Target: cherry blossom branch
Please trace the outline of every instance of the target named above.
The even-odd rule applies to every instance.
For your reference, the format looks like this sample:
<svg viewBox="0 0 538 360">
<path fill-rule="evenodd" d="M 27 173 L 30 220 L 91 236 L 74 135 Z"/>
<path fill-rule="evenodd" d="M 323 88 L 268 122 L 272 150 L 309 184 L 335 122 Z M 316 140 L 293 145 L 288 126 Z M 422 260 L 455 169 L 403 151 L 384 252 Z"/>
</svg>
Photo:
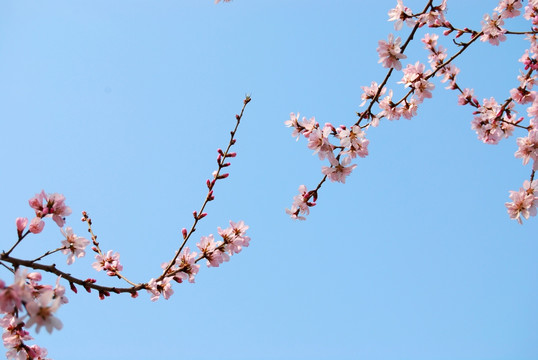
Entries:
<svg viewBox="0 0 538 360">
<path fill-rule="evenodd" d="M 69 282 L 72 290 L 77 292 L 73 285 L 76 284 L 84 287 L 89 292 L 93 289 L 105 294 L 110 295 L 111 292 L 116 293 L 129 293 L 133 294 L 145 288 L 146 284 L 139 284 L 135 286 L 124 288 L 106 286 L 98 285 L 95 280 L 90 278 L 83 280 L 76 277 L 57 268 L 55 264 L 47 265 L 38 263 L 31 260 L 26 260 L 12 257 L 2 253 L 0 256 L 0 261 L 4 261 L 12 264 L 16 268 L 23 266 L 34 269 L 43 271 L 60 276 Z"/>
<path fill-rule="evenodd" d="M 531 72 L 538 69 L 538 20 L 538 6 L 528 5 L 525 9 L 525 18 L 533 23 L 532 31 L 509 31 L 503 27 L 505 19 L 521 15 L 522 0 L 501 0 L 494 13 L 484 15 L 481 32 L 466 28 L 456 28 L 445 18 L 446 0 L 436 7 L 429 0 L 422 12 L 414 14 L 398 0 L 397 6 L 389 11 L 389 21 L 396 21 L 393 28 L 400 30 L 404 22 L 413 29 L 401 46 L 401 38 L 389 34 L 388 41 L 381 40 L 377 49 L 382 65 L 389 70 L 380 85 L 374 82 L 370 87 L 364 86 L 361 106 L 368 103 L 366 110 L 356 113 L 359 118 L 349 129 L 344 125 L 336 127 L 327 122 L 323 127 L 312 118 L 299 120 L 299 116 L 292 113 L 286 125 L 293 128 L 292 137 L 303 135 L 308 141 L 308 145 L 321 160 L 328 159 L 331 165 L 322 167 L 323 179 L 314 190 L 309 191 L 303 184 L 299 188 L 299 195 L 295 196 L 291 208 L 285 211 L 294 219 L 306 219 L 301 214 L 308 215 L 310 207 L 314 206 L 321 186 L 328 177 L 332 181 L 345 183 L 345 179 L 357 165 L 351 164 L 351 158 L 368 156 L 367 146 L 369 142 L 365 137 L 365 132 L 370 126 L 377 127 L 381 118 L 396 120 L 402 117 L 410 119 L 416 115 L 418 106 L 427 98 L 431 98 L 434 85 L 429 81 L 435 76 L 443 76 L 442 82 L 450 81 L 449 89 L 460 91 L 457 102 L 461 105 L 470 104 L 477 109 L 472 125 L 481 141 L 495 145 L 501 138 L 511 136 L 514 128 L 528 130 L 528 137 L 517 139 L 519 149 L 514 155 L 523 159 L 523 166 L 533 159 L 533 172 L 538 166 L 538 97 L 532 87 L 537 79 Z M 456 81 L 456 77 L 460 70 L 451 64 L 478 39 L 496 46 L 506 40 L 506 35 L 527 35 L 526 39 L 531 40 L 531 46 L 520 60 L 529 70 L 525 76 L 518 77 L 522 85 L 510 91 L 510 96 L 501 106 L 492 98 L 480 104 L 472 95 L 472 90 L 460 88 Z M 444 37 L 455 32 L 454 43 L 460 49 L 447 60 L 446 50 L 441 46 L 437 47 L 437 35 L 426 34 L 422 40 L 430 54 L 428 58 L 433 71 L 426 71 L 424 65 L 419 62 L 407 65 L 403 71 L 400 60 L 408 58 L 404 52 L 419 28 L 427 24 L 431 28 L 444 28 Z M 536 215 L 538 204 L 538 182 L 531 177 L 518 192 L 510 192 L 513 203 L 506 203 L 510 217 L 521 223 L 521 219 Z M 401 83 L 410 88 L 399 101 L 394 102 L 392 90 L 381 100 L 387 89 L 386 85 L 396 69 L 404 73 Z M 529 126 L 519 125 L 523 118 L 516 119 L 514 104 L 534 103 L 527 111 L 531 118 Z M 455 40 L 465 34 L 471 34 L 471 40 L 459 43 Z M 382 110 L 376 114 L 372 113 L 375 103 Z M 341 144 L 332 144 L 332 138 Z"/>
</svg>

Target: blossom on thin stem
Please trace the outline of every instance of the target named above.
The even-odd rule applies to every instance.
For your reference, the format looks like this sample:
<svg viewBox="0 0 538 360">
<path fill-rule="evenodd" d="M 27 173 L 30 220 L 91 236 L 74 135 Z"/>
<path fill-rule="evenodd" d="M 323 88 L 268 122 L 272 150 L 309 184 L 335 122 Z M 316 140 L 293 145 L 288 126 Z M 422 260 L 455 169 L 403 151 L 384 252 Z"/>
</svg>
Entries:
<svg viewBox="0 0 538 360">
<path fill-rule="evenodd" d="M 78 236 L 74 234 L 71 227 L 67 227 L 64 229 L 60 229 L 62 233 L 66 239 L 61 242 L 64 247 L 62 251 L 63 254 L 68 254 L 67 263 L 69 265 L 73 264 L 75 260 L 75 257 L 81 257 L 85 256 L 85 249 L 87 245 L 89 245 L 90 241 L 84 238 Z"/>
<path fill-rule="evenodd" d="M 26 309 L 28 313 L 29 319 L 26 324 L 28 328 L 35 324 L 36 324 L 36 332 L 40 331 L 41 327 L 46 327 L 47 332 L 51 333 L 55 329 L 61 330 L 62 326 L 62 322 L 52 314 L 57 311 L 57 310 L 61 304 L 61 299 L 58 297 L 54 298 L 54 290 L 45 290 L 36 300 L 26 304 Z"/>
<path fill-rule="evenodd" d="M 336 158 L 330 159 L 331 167 L 326 166 L 322 167 L 322 173 L 328 177 L 331 181 L 345 183 L 346 177 L 350 175 L 350 174 L 357 165 L 355 164 L 349 165 L 351 161 L 351 157 L 347 156 L 340 161 Z"/>
<path fill-rule="evenodd" d="M 521 0 L 501 0 L 498 5 L 494 10 L 500 14 L 501 18 L 511 18 L 519 16 L 521 13 L 519 9 L 523 6 L 522 5 Z"/>
<path fill-rule="evenodd" d="M 309 215 L 309 207 L 315 206 L 316 196 L 316 192 L 308 191 L 305 185 L 301 185 L 299 188 L 299 195 L 296 195 L 293 199 L 293 203 L 290 209 L 286 209 L 286 213 L 291 216 L 292 219 L 305 220 L 307 219 L 303 215 Z M 313 201 L 309 201 L 311 197 L 313 197 Z"/>
<path fill-rule="evenodd" d="M 379 55 L 379 59 L 378 63 L 382 63 L 383 67 L 388 68 L 393 68 L 397 70 L 401 70 L 401 66 L 400 59 L 404 59 L 408 57 L 401 53 L 401 37 L 394 38 L 393 34 L 389 34 L 388 41 L 382 40 L 378 41 L 378 46 L 377 51 Z"/>
<path fill-rule="evenodd" d="M 389 17 L 388 21 L 395 21 L 394 25 L 394 29 L 397 31 L 401 30 L 404 20 L 408 26 L 413 27 L 417 21 L 412 18 L 413 13 L 410 9 L 403 5 L 402 0 L 397 0 L 397 6 L 388 12 Z"/>
<path fill-rule="evenodd" d="M 523 187 L 518 191 L 510 191 L 510 198 L 513 201 L 505 203 L 510 218 L 517 220 L 519 224 L 522 224 L 522 218 L 528 219 L 531 216 L 536 216 L 538 203 L 538 180 L 530 181 L 526 180 L 523 184 Z"/>
<path fill-rule="evenodd" d="M 527 137 L 521 137 L 517 139 L 518 150 L 515 153 L 515 158 L 523 158 L 523 165 L 527 165 L 531 159 L 534 161 L 534 164 L 537 164 L 538 160 L 538 129 L 534 129 L 529 131 Z M 534 171 L 535 170 L 533 166 Z"/>
<path fill-rule="evenodd" d="M 207 267 L 218 267 L 222 263 L 229 260 L 229 256 L 219 248 L 224 243 L 220 242 L 215 242 L 214 240 L 213 233 L 208 236 L 202 236 L 200 242 L 195 245 L 200 249 L 202 257 L 206 259 Z"/>
<path fill-rule="evenodd" d="M 51 194 L 46 194 L 43 189 L 42 193 L 37 194 L 29 200 L 29 204 L 35 211 L 37 218 L 50 217 L 54 220 L 59 227 L 63 227 L 65 224 L 65 216 L 71 215 L 71 209 L 64 204 L 65 198 L 63 195 L 55 193 Z"/>
<path fill-rule="evenodd" d="M 116 276 L 119 272 L 123 270 L 123 267 L 120 262 L 120 254 L 116 252 L 114 255 L 112 250 L 109 250 L 105 255 L 99 253 L 95 255 L 96 262 L 92 263 L 92 267 L 98 271 L 105 270 L 108 276 Z"/>
<path fill-rule="evenodd" d="M 489 14 L 485 14 L 482 23 L 482 30 L 483 34 L 480 39 L 482 42 L 489 41 L 490 44 L 497 46 L 502 42 L 506 40 L 506 36 L 504 34 L 506 33 L 506 29 L 502 28 L 502 25 L 504 25 L 504 22 L 498 13 L 494 13 L 490 16 Z"/>
<path fill-rule="evenodd" d="M 171 286 L 169 277 L 165 277 L 165 278 L 159 281 L 153 278 L 148 282 L 147 287 L 147 291 L 152 295 L 150 298 L 151 301 L 157 301 L 161 294 L 167 301 L 174 292 Z"/>
</svg>

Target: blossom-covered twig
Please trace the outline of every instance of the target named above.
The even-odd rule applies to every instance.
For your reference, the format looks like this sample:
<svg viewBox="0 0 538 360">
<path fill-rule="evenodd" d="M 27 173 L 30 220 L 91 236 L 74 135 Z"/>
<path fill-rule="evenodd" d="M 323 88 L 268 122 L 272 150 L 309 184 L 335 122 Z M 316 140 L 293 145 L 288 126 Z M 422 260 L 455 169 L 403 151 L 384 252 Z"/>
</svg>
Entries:
<svg viewBox="0 0 538 360">
<path fill-rule="evenodd" d="M 358 119 L 349 129 L 344 124 L 337 127 L 327 122 L 323 127 L 313 118 L 300 120 L 293 112 L 285 124 L 293 129 L 292 137 L 303 135 L 308 141 L 308 147 L 316 152 L 321 160 L 328 159 L 330 166 L 322 166 L 323 177 L 314 190 L 308 191 L 305 185 L 299 186 L 299 195 L 295 196 L 291 208 L 285 211 L 293 218 L 304 220 L 310 207 L 314 206 L 321 186 L 328 179 L 343 183 L 356 166 L 350 162 L 356 157 L 364 157 L 368 155 L 366 132 L 370 127 L 377 127 L 381 119 L 397 120 L 402 117 L 409 119 L 417 115 L 418 106 L 427 98 L 431 98 L 435 86 L 430 80 L 435 76 L 442 77 L 441 82 L 449 82 L 447 89 L 459 90 L 458 104 L 476 107 L 472 128 L 483 142 L 493 144 L 512 135 L 514 128 L 527 130 L 528 136 L 516 139 L 519 147 L 514 156 L 522 158 L 524 166 L 532 160 L 533 170 L 529 184 L 525 183 L 520 192 L 510 192 L 513 202 L 506 204 L 510 217 L 521 223 L 521 217 L 535 216 L 538 203 L 538 196 L 534 190 L 533 175 L 538 165 L 538 98 L 532 88 L 537 77 L 532 72 L 538 68 L 538 1 L 531 0 L 525 8 L 523 17 L 532 23 L 530 31 L 512 31 L 504 28 L 504 20 L 521 15 L 522 0 L 501 0 L 493 13 L 484 15 L 481 30 L 455 27 L 446 18 L 447 0 L 442 0 L 439 5 L 434 5 L 432 0 L 427 1 L 424 10 L 414 14 L 401 0 L 397 0 L 397 6 L 389 11 L 389 21 L 395 21 L 394 29 L 400 31 L 404 23 L 413 28 L 403 43 L 400 37 L 389 34 L 387 41 L 380 39 L 378 49 L 379 61 L 388 71 L 381 83 L 372 82 L 371 86 L 363 86 L 362 105 L 368 104 L 365 110 L 357 113 Z M 529 72 L 518 77 L 520 85 L 510 91 L 510 96 L 501 106 L 492 98 L 486 99 L 481 103 L 475 98 L 472 89 L 462 89 L 455 80 L 460 70 L 452 62 L 479 40 L 496 46 L 505 41 L 507 35 L 525 36 L 532 43 L 520 60 Z M 426 47 L 431 70 L 426 70 L 426 65 L 418 61 L 402 67 L 401 61 L 406 60 L 405 49 L 414 38 L 418 30 L 426 26 L 432 29 L 441 29 L 444 36 L 454 36 L 453 42 L 459 49 L 449 58 L 445 48 L 437 44 L 438 35 L 426 33 L 422 40 Z M 398 100 L 394 100 L 394 91 L 387 89 L 388 81 L 396 71 L 403 71 L 403 76 L 399 83 L 409 90 Z M 522 125 L 523 117 L 517 118 L 514 105 L 532 104 L 527 110 L 530 119 L 528 126 Z M 465 35 L 471 36 L 468 41 L 455 40 Z M 376 115 L 373 110 L 376 104 L 381 109 Z"/>
</svg>

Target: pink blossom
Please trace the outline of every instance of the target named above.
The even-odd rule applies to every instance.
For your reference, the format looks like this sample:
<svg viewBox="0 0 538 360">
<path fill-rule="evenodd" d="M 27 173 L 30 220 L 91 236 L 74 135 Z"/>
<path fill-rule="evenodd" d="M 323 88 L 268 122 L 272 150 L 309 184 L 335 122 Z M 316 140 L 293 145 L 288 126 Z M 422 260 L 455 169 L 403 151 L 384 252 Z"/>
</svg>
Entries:
<svg viewBox="0 0 538 360">
<path fill-rule="evenodd" d="M 346 178 L 352 171 L 357 165 L 356 164 L 348 166 L 351 161 L 351 157 L 346 157 L 339 162 L 337 159 L 330 159 L 332 167 L 325 167 L 327 166 L 322 167 L 322 173 L 328 177 L 331 181 L 345 183 Z"/>
<path fill-rule="evenodd" d="M 46 359 L 46 357 L 48 354 L 48 353 L 47 349 L 34 344 L 35 345 L 31 345 L 29 348 L 30 351 L 33 352 L 33 359 L 36 360 L 52 360 L 50 359 Z"/>
<path fill-rule="evenodd" d="M 311 118 L 307 120 L 305 116 L 303 118 L 300 123 L 300 124 L 304 129 L 303 135 L 308 139 L 310 135 L 313 130 L 319 127 L 319 124 L 316 122 L 315 117 L 311 117 Z"/>
<path fill-rule="evenodd" d="M 446 4 L 447 0 L 443 0 L 440 5 L 433 7 L 433 10 L 427 13 L 423 14 L 419 17 L 420 26 L 427 23 L 429 27 L 439 27 L 446 23 L 445 14 L 447 8 Z"/>
<path fill-rule="evenodd" d="M 17 218 L 16 219 L 16 224 L 18 236 L 20 238 L 27 225 L 28 221 L 28 219 L 26 218 L 19 217 Z"/>
<path fill-rule="evenodd" d="M 408 120 L 417 115 L 418 103 L 416 99 L 415 98 L 411 98 L 410 100 L 405 102 L 400 112 L 402 116 Z"/>
<path fill-rule="evenodd" d="M 202 235 L 200 242 L 196 244 L 200 250 L 203 257 L 207 259 L 206 263 L 208 267 L 218 267 L 222 263 L 229 260 L 229 255 L 223 252 L 220 246 L 224 243 L 220 242 L 215 242 L 212 234 L 206 237 Z"/>
<path fill-rule="evenodd" d="M 239 253 L 242 249 L 242 247 L 249 247 L 250 237 L 246 236 L 246 232 L 250 226 L 244 224 L 242 220 L 236 223 L 230 220 L 230 225 L 227 229 L 223 230 L 219 228 L 219 233 L 223 238 L 224 245 L 224 249 L 231 255 L 235 253 Z"/>
<path fill-rule="evenodd" d="M 195 275 L 198 273 L 200 265 L 195 263 L 197 254 L 196 252 L 191 252 L 189 247 L 185 247 L 182 251 L 176 262 L 179 271 L 173 279 L 179 282 L 187 279 L 191 283 L 195 283 Z"/>
<path fill-rule="evenodd" d="M 370 141 L 364 138 L 365 134 L 359 126 L 355 125 L 350 129 L 344 128 L 338 128 L 337 135 L 340 140 L 340 145 L 346 149 L 345 152 L 347 154 L 352 158 L 358 157 L 364 157 L 368 155 L 368 151 L 367 147 Z"/>
<path fill-rule="evenodd" d="M 515 158 L 523 158 L 523 165 L 527 165 L 530 159 L 536 162 L 538 158 L 538 129 L 534 129 L 529 132 L 527 137 L 519 138 L 517 140 L 518 149 L 515 153 Z"/>
<path fill-rule="evenodd" d="M 379 90 L 378 84 L 377 83 L 373 81 L 370 87 L 366 86 L 362 86 L 361 89 L 365 92 L 361 95 L 362 103 L 361 101 L 360 107 L 364 106 L 367 101 L 370 100 L 374 99 L 376 95 Z M 379 97 L 380 97 L 385 93 L 386 89 L 384 86 L 378 96 Z"/>
<path fill-rule="evenodd" d="M 514 88 L 510 90 L 510 94 L 512 99 L 517 103 L 520 104 L 524 104 L 529 103 L 534 101 L 536 94 L 536 92 L 532 91 L 528 91 L 528 90 L 524 88 L 518 87 L 519 88 Z"/>
<path fill-rule="evenodd" d="M 93 268 L 98 271 L 105 270 L 109 276 L 115 276 L 119 272 L 123 270 L 123 266 L 120 263 L 120 254 L 116 252 L 114 255 L 112 250 L 109 250 L 106 255 L 100 254 L 96 254 L 94 259 L 98 260 L 92 264 Z"/>
<path fill-rule="evenodd" d="M 58 276 L 55 287 L 53 289 L 55 299 L 56 298 L 60 298 L 60 302 L 61 304 L 65 304 L 69 302 L 68 298 L 65 295 L 65 287 L 60 284 L 61 276 Z"/>
<path fill-rule="evenodd" d="M 501 0 L 498 5 L 494 10 L 500 14 L 502 18 L 511 18 L 519 16 L 521 13 L 519 10 L 522 6 L 521 0 Z"/>
<path fill-rule="evenodd" d="M 246 231 L 249 227 L 242 221 L 235 223 L 230 220 L 230 227 L 224 229 L 218 228 L 218 233 L 223 239 L 223 249 L 231 255 L 238 253 L 242 250 L 243 247 L 249 247 L 250 237 L 246 236 Z"/>
<path fill-rule="evenodd" d="M 496 144 L 504 137 L 508 136 L 503 129 L 499 117 L 501 112 L 501 108 L 494 98 L 484 99 L 483 104 L 478 111 L 478 116 L 475 116 L 471 124 L 471 128 L 476 131 L 479 139 L 485 143 L 492 144 Z"/>
<path fill-rule="evenodd" d="M 472 89 L 465 88 L 462 93 L 458 97 L 458 104 L 461 105 L 465 105 L 471 103 L 478 103 L 478 102 L 474 97 L 474 90 Z"/>
<path fill-rule="evenodd" d="M 27 312 L 30 318 L 25 325 L 29 328 L 36 323 L 36 332 L 39 332 L 43 325 L 50 334 L 54 328 L 60 330 L 62 327 L 62 322 L 52 314 L 57 311 L 57 310 L 61 304 L 61 298 L 54 298 L 54 291 L 48 290 L 41 293 L 41 295 L 36 299 L 26 304 Z"/>
<path fill-rule="evenodd" d="M 318 153 L 318 157 L 322 160 L 332 155 L 333 153 L 333 145 L 329 141 L 328 137 L 331 132 L 331 128 L 326 126 L 322 129 L 317 128 L 313 130 L 310 134 L 308 138 L 309 141 L 307 145 L 309 149 L 314 150 L 314 154 Z"/>
<path fill-rule="evenodd" d="M 90 241 L 84 238 L 78 236 L 74 234 L 71 227 L 66 227 L 65 231 L 61 229 L 62 234 L 67 238 L 61 242 L 64 247 L 62 251 L 63 254 L 68 254 L 67 263 L 69 265 L 73 264 L 75 260 L 75 256 L 79 258 L 85 256 L 85 249 L 87 245 L 89 245 Z"/>
<path fill-rule="evenodd" d="M 403 71 L 404 75 L 402 79 L 399 83 L 403 83 L 407 87 L 411 87 L 414 91 L 414 93 L 417 97 L 417 102 L 420 103 L 422 102 L 424 98 L 431 98 L 432 96 L 431 91 L 435 88 L 434 84 L 430 83 L 426 79 L 431 73 L 431 71 L 424 72 L 425 70 L 425 65 L 417 61 L 415 65 L 409 64 L 407 66 Z"/>
<path fill-rule="evenodd" d="M 527 20 L 532 20 L 533 25 L 538 25 L 538 1 L 534 0 L 529 0 L 528 4 L 525 8 L 524 18 Z"/>
<path fill-rule="evenodd" d="M 306 185 L 301 185 L 299 188 L 299 195 L 296 195 L 293 199 L 293 203 L 290 209 L 286 209 L 286 213 L 291 216 L 292 219 L 304 220 L 306 219 L 303 215 L 309 215 L 309 207 L 315 206 L 315 194 L 307 190 Z M 310 197 L 314 197 L 314 201 L 310 201 Z"/>
<path fill-rule="evenodd" d="M 425 48 L 431 51 L 436 49 L 435 48 L 437 47 L 437 43 L 439 36 L 436 34 L 432 34 L 426 33 L 422 39 L 420 40 L 425 44 Z"/>
<path fill-rule="evenodd" d="M 292 135 L 298 141 L 300 135 L 302 131 L 300 126 L 299 125 L 298 120 L 299 114 L 298 112 L 296 117 L 294 113 L 290 113 L 290 120 L 286 120 L 284 124 L 288 127 L 292 127 L 294 129 Z"/>
<path fill-rule="evenodd" d="M 389 17 L 389 21 L 396 21 L 394 24 L 394 29 L 397 31 L 401 30 L 404 20 L 408 26 L 413 27 L 416 21 L 412 17 L 412 11 L 408 8 L 403 5 L 402 0 L 397 0 L 397 6 L 388 12 Z"/>
<path fill-rule="evenodd" d="M 148 283 L 147 291 L 152 295 L 150 299 L 152 301 L 157 301 L 162 293 L 162 295 L 167 301 L 174 292 L 171 286 L 169 276 L 160 281 L 156 281 L 153 277 Z"/>
<path fill-rule="evenodd" d="M 39 218 L 40 217 L 36 217 L 32 219 L 29 226 L 29 231 L 32 233 L 36 234 L 41 233 L 45 225 L 44 221 Z"/>
<path fill-rule="evenodd" d="M 441 76 L 444 78 L 440 81 L 444 83 L 450 81 L 449 85 L 445 89 L 453 90 L 457 88 L 455 80 L 460 71 L 460 69 L 453 65 L 448 65 L 444 67 L 437 73 L 437 76 Z"/>
<path fill-rule="evenodd" d="M 22 309 L 22 301 L 24 297 L 24 288 L 13 284 L 7 287 L 3 287 L 0 291 L 0 312 L 5 313 L 11 313 L 18 309 Z"/>
<path fill-rule="evenodd" d="M 506 35 L 505 37 L 506 30 L 501 27 L 504 23 L 504 22 L 498 13 L 494 13 L 491 16 L 485 13 L 482 23 L 482 28 L 483 34 L 480 39 L 482 42 L 489 41 L 493 45 L 497 46 L 501 42 L 506 41 Z"/>
<path fill-rule="evenodd" d="M 377 115 L 380 117 L 385 117 L 390 120 L 397 120 L 401 117 L 401 113 L 399 108 L 392 102 L 392 96 L 393 94 L 391 89 L 388 95 L 379 102 L 379 107 L 383 110 Z M 376 123 L 372 123 L 372 126 L 376 127 L 377 125 Z"/>
<path fill-rule="evenodd" d="M 407 58 L 407 56 L 401 53 L 401 47 L 400 49 L 401 40 L 400 36 L 394 39 L 394 35 L 389 33 L 388 42 L 381 40 L 378 42 L 378 46 L 377 51 L 380 58 L 378 63 L 382 63 L 383 67 L 388 68 L 394 68 L 397 70 L 401 70 L 401 64 L 399 60 Z"/>
<path fill-rule="evenodd" d="M 522 188 L 518 191 L 510 191 L 510 197 L 513 201 L 505 203 L 510 218 L 517 220 L 522 225 L 522 217 L 527 219 L 531 216 L 536 216 L 538 203 L 538 179 L 531 182 L 527 180 L 524 183 Z"/>
<path fill-rule="evenodd" d="M 527 49 L 518 61 L 523 63 L 525 65 L 524 69 L 527 70 L 530 68 L 534 70 L 538 70 L 538 63 L 533 54 L 533 56 L 529 55 L 529 50 Z"/>
<path fill-rule="evenodd" d="M 37 194 L 29 200 L 29 204 L 35 211 L 36 217 L 41 218 L 48 216 L 52 217 L 59 227 L 63 227 L 65 223 L 65 216 L 71 215 L 71 209 L 64 204 L 65 198 L 63 195 L 55 193 L 51 194 L 46 194 L 43 190 L 41 193 Z"/>
</svg>

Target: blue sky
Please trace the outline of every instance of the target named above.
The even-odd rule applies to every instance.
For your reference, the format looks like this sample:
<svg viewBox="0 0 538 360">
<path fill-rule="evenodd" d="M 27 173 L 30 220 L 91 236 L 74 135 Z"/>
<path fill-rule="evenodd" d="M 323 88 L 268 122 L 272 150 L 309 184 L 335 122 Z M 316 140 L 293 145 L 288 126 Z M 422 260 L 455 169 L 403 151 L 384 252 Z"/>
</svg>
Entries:
<svg viewBox="0 0 538 360">
<path fill-rule="evenodd" d="M 337 125 L 355 123 L 362 86 L 381 80 L 386 71 L 377 63 L 376 42 L 394 31 L 386 13 L 396 2 L 241 0 L 215 6 L 212 1 L 48 1 L 10 0 L 0 3 L 0 124 L 3 137 L 0 146 L 4 206 L 0 209 L 0 228 L 5 250 L 15 239 L 14 218 L 33 215 L 26 201 L 40 190 L 63 193 L 74 214 L 67 220 L 77 233 L 86 233 L 78 214 L 89 211 L 103 248 L 120 251 L 126 277 L 144 283 L 159 273 L 161 263 L 170 259 L 179 242 L 181 227 L 190 227 L 193 210 L 198 209 L 205 195 L 205 181 L 215 168 L 216 148 L 225 146 L 246 92 L 253 96 L 239 130 L 229 178 L 218 184 L 206 218 L 199 226 L 191 248 L 199 238 L 242 218 L 250 227 L 251 246 L 217 269 L 202 268 L 195 284 L 176 285 L 173 298 L 152 303 L 145 292 L 136 299 L 117 295 L 100 302 L 95 294 L 69 294 L 70 303 L 58 310 L 65 329 L 53 334 L 38 334 L 37 343 L 47 348 L 54 359 L 316 359 L 534 359 L 538 357 L 537 218 L 520 225 L 507 217 L 508 190 L 517 190 L 531 171 L 514 157 L 517 135 L 494 146 L 482 144 L 470 128 L 471 109 L 456 106 L 457 97 L 437 81 L 434 98 L 422 104 L 415 119 L 386 122 L 368 132 L 370 156 L 361 160 L 345 184 L 327 183 L 307 222 L 294 222 L 284 213 L 302 183 L 312 188 L 321 178 L 321 162 L 282 125 L 292 111 Z M 518 60 L 527 44 L 515 38 L 499 48 L 480 42 L 458 61 L 461 85 L 475 88 L 476 97 L 504 99 L 517 83 Z M 496 6 L 496 1 L 449 1 L 449 17 L 455 25 L 479 28 L 481 17 Z M 12 255 L 23 257 L 58 245 L 62 235 L 51 221 L 40 236 L 31 237 Z M 92 256 L 77 260 L 70 272 L 109 284 L 118 284 L 91 268 Z M 408 49 L 409 62 L 425 61 L 425 53 L 418 41 Z M 404 2 L 413 9 L 423 8 L 422 1 Z M 527 24 L 515 21 L 514 28 L 527 29 Z M 65 265 L 65 257 L 60 255 L 52 261 Z"/>
</svg>

